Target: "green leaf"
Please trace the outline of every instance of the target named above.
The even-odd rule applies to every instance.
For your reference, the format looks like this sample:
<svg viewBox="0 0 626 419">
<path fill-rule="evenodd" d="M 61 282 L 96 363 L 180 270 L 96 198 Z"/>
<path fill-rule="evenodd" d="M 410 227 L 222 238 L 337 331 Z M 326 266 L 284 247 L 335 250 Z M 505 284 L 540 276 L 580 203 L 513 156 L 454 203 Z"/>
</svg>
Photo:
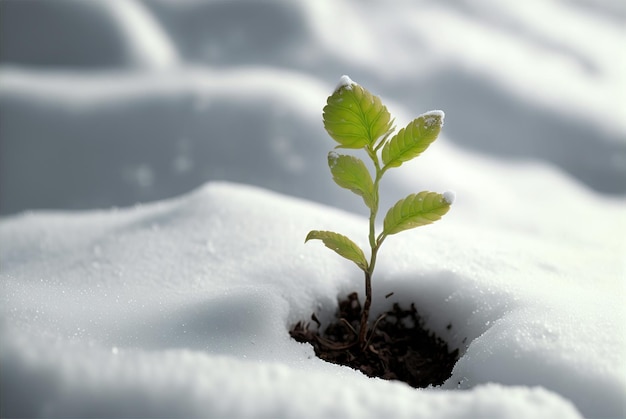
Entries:
<svg viewBox="0 0 626 419">
<path fill-rule="evenodd" d="M 384 236 L 395 234 L 405 230 L 432 223 L 440 219 L 443 215 L 447 213 L 450 207 L 450 200 L 446 199 L 443 194 L 425 191 L 417 194 L 412 194 L 396 203 L 387 213 L 384 219 L 383 232 Z"/>
<path fill-rule="evenodd" d="M 366 205 L 371 209 L 375 208 L 376 202 L 373 182 L 369 172 L 363 161 L 353 156 L 338 154 L 331 151 L 328 155 L 328 163 L 335 182 L 340 186 L 349 190 L 362 197 Z"/>
<path fill-rule="evenodd" d="M 327 103 L 323 110 L 323 117 L 324 127 L 332 138 L 339 143 L 339 148 L 359 149 L 372 144 L 380 137 L 391 131 L 393 122 L 387 109 L 381 102 L 380 98 L 374 95 L 359 85 L 347 79 L 347 83 L 342 85 L 328 98 Z"/>
<path fill-rule="evenodd" d="M 368 265 L 363 252 L 360 247 L 347 237 L 337 233 L 329 231 L 320 231 L 314 230 L 309 232 L 304 242 L 314 239 L 322 240 L 325 246 L 334 251 L 341 256 L 355 263 L 360 268 L 365 271 L 367 271 L 367 265 Z"/>
<path fill-rule="evenodd" d="M 431 143 L 435 141 L 439 134 L 443 125 L 444 115 L 442 111 L 431 111 L 418 117 L 397 133 L 385 144 L 382 150 L 382 159 L 385 169 L 391 167 L 397 167 L 421 154 Z"/>
</svg>

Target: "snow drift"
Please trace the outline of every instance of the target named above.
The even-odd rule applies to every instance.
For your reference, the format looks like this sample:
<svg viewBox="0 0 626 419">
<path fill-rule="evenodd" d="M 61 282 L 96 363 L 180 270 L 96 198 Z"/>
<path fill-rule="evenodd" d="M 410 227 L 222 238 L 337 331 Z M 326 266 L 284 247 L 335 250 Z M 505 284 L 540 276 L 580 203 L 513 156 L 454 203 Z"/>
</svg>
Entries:
<svg viewBox="0 0 626 419">
<path fill-rule="evenodd" d="M 497 231 L 478 231 L 457 219 L 421 230 L 420 234 L 394 238 L 382 252 L 380 268 L 374 283 L 374 314 L 393 302 L 415 302 L 431 327 L 463 353 L 443 390 L 413 390 L 401 383 L 384 382 L 317 359 L 310 348 L 289 339 L 289 326 L 317 311 L 324 319 L 333 314 L 335 297 L 362 287 L 362 279 L 352 266 L 319 247 L 303 244 L 303 236 L 313 227 L 333 228 L 358 238 L 366 228 L 366 220 L 340 211 L 234 184 L 210 184 L 191 195 L 151 205 L 114 211 L 26 214 L 1 221 L 0 235 L 9 246 L 2 246 L 2 349 L 4 410 L 9 416 L 56 415 L 145 416 L 352 416 L 389 414 L 394 416 L 471 417 L 473 412 L 504 417 L 535 416 L 578 417 L 574 406 L 587 416 L 618 416 L 626 387 L 621 368 L 624 364 L 621 329 L 624 315 L 620 297 L 604 290 L 590 290 L 587 281 L 594 281 L 593 264 L 572 278 L 565 263 L 581 251 L 576 245 L 554 252 L 554 244 L 539 238 L 518 239 L 503 246 Z M 396 292 L 389 302 L 381 297 L 388 291 Z M 549 252 L 554 256 L 548 263 L 541 255 Z"/>
</svg>

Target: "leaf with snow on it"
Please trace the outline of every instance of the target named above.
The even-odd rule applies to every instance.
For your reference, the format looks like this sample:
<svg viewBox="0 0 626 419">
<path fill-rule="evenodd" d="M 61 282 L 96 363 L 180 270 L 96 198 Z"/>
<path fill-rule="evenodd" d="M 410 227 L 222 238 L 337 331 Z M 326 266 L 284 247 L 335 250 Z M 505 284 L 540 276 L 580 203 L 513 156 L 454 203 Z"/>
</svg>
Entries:
<svg viewBox="0 0 626 419">
<path fill-rule="evenodd" d="M 370 173 L 362 160 L 353 156 L 338 154 L 334 152 L 330 152 L 328 156 L 328 163 L 334 180 L 339 186 L 350 190 L 356 194 L 362 197 L 366 205 L 371 209 L 375 208 L 376 201 L 373 182 Z"/>
<path fill-rule="evenodd" d="M 379 138 L 391 131 L 393 122 L 389 112 L 378 97 L 373 95 L 361 86 L 355 83 L 345 75 L 341 80 L 337 90 L 327 99 L 327 104 L 323 110 L 323 120 L 324 126 L 330 136 L 339 143 L 339 147 L 343 148 L 358 149 L 374 143 Z"/>
<path fill-rule="evenodd" d="M 382 152 L 382 160 L 385 168 L 396 167 L 418 156 L 427 149 L 430 144 L 436 140 L 440 132 L 444 122 L 444 113 L 441 111 L 431 111 L 421 115 L 399 131 L 384 146 Z"/>
<path fill-rule="evenodd" d="M 448 212 L 451 204 L 444 195 L 433 192 L 424 191 L 417 194 L 412 194 L 397 202 L 387 213 L 384 219 L 383 226 L 383 236 L 395 234 L 403 231 L 435 222 Z"/>
<path fill-rule="evenodd" d="M 305 243 L 313 239 L 321 240 L 325 246 L 334 251 L 341 256 L 355 263 L 358 267 L 364 271 L 367 271 L 368 265 L 364 254 L 360 247 L 347 237 L 343 235 L 334 232 L 313 230 L 309 232 L 305 240 Z"/>
</svg>

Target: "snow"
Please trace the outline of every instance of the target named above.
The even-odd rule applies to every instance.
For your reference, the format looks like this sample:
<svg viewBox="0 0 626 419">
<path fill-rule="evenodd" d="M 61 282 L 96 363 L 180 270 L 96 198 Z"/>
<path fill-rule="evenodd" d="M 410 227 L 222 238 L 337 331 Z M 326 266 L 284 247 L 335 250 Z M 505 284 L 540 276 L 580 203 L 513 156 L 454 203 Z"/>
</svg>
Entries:
<svg viewBox="0 0 626 419">
<path fill-rule="evenodd" d="M 418 118 L 424 119 L 425 128 L 430 128 L 434 125 L 439 127 L 443 127 L 445 115 L 443 111 L 439 110 L 430 111 L 423 114 Z M 417 127 L 417 122 L 415 124 Z"/>
<path fill-rule="evenodd" d="M 328 161 L 329 168 L 333 168 L 337 165 L 337 161 L 339 157 L 339 154 L 333 151 L 332 151 L 330 152 L 329 152 L 327 157 Z"/>
<path fill-rule="evenodd" d="M 443 122 L 445 118 L 445 114 L 444 111 L 440 110 L 434 110 L 423 113 L 419 117 L 423 117 L 429 121 L 435 120 L 436 121 L 441 121 L 441 126 L 443 126 Z"/>
<path fill-rule="evenodd" d="M 41 66 L 51 68 L 68 66 L 87 69 L 102 68 L 124 68 L 153 69 L 162 70 L 178 65 L 178 56 L 175 46 L 171 39 L 142 3 L 134 0 L 125 0 L 120 2 L 107 2 L 103 1 L 74 3 L 66 1 L 56 2 L 14 2 L 2 5 L 4 13 L 2 23 L 4 36 L 2 41 L 4 62 Z M 38 30 L 27 27 L 21 24 L 25 19 Z"/>
<path fill-rule="evenodd" d="M 355 82 L 351 80 L 349 76 L 345 75 L 342 75 L 334 91 L 336 91 L 342 88 L 342 87 L 346 87 L 349 90 L 353 84 L 357 84 Z"/>
<path fill-rule="evenodd" d="M 515 417 L 521 413 L 578 417 L 571 403 L 555 393 L 577 400 L 591 391 L 592 412 L 601 412 L 617 402 L 622 383 L 609 366 L 620 361 L 608 351 L 621 343 L 610 327 L 619 327 L 615 319 L 603 318 L 611 310 L 618 310 L 616 298 L 604 300 L 605 308 L 592 319 L 578 319 L 581 305 L 560 307 L 549 299 L 554 288 L 536 291 L 538 280 L 523 282 L 521 272 L 515 277 L 507 265 L 521 249 L 513 247 L 510 255 L 482 262 L 513 279 L 497 280 L 488 272 L 472 275 L 447 259 L 459 261 L 472 229 L 453 222 L 445 228 L 425 230 L 422 239 L 390 240 L 382 255 L 406 261 L 398 265 L 382 264 L 375 286 L 374 314 L 392 303 L 381 297 L 392 290 L 400 303 L 416 301 L 429 318 L 437 314 L 431 326 L 465 352 L 444 391 L 415 391 L 401 384 L 369 379 L 349 369 L 324 363 L 313 356 L 311 348 L 289 339 L 288 326 L 320 309 L 323 319 L 332 314 L 334 296 L 363 287 L 359 272 L 322 247 L 306 246 L 302 239 L 311 227 L 328 227 L 356 238 L 365 235 L 367 220 L 344 212 L 241 185 L 212 182 L 191 194 L 168 201 L 122 210 L 73 213 L 31 213 L 5 219 L 0 226 L 3 240 L 14 245 L 2 249 L 4 311 L 2 364 L 12 366 L 2 376 L 13 392 L 27 391 L 31 400 L 40 400 L 42 404 L 8 405 L 9 411 L 50 416 L 95 414 L 153 416 L 155 411 L 170 415 L 247 416 L 254 405 L 256 416 L 360 416 L 363 411 L 376 418 L 383 412 L 405 417 L 422 408 L 425 416 L 452 417 L 458 412 L 488 411 L 499 417 Z M 577 332 L 582 320 L 608 327 L 596 332 L 597 342 L 580 346 Z M 421 246 L 427 266 L 411 264 L 411 246 Z M 522 379 L 523 388 L 518 380 L 523 371 L 536 371 Z M 320 396 L 310 394 L 313 388 L 325 388 Z M 444 332 L 447 323 L 453 324 L 452 333 Z M 455 391 L 459 384 L 472 392 Z M 551 383 L 553 377 L 561 377 L 563 382 Z M 573 358 L 565 349 L 575 349 Z M 540 268 L 527 273 L 536 276 Z M 315 397 L 314 407 L 306 403 Z M 546 310 L 554 313 L 545 320 Z"/>
<path fill-rule="evenodd" d="M 537 2 L 518 4 L 431 2 L 364 3 L 348 0 L 337 2 L 90 2 L 1 2 L 0 120 L 0 390 L 3 417 L 320 417 L 535 418 L 624 417 L 626 392 L 626 315 L 624 305 L 626 273 L 625 129 L 620 92 L 625 74 L 614 61 L 623 44 L 625 11 L 610 2 Z M 332 319 L 337 297 L 363 289 L 362 272 L 326 248 L 303 243 L 309 230 L 330 230 L 346 235 L 367 250 L 368 223 L 361 198 L 333 184 L 325 156 L 336 145 L 323 130 L 320 113 L 338 75 L 350 73 L 381 98 L 401 127 L 425 109 L 445 109 L 448 119 L 439 139 L 416 160 L 387 172 L 381 183 L 381 215 L 401 197 L 423 190 L 446 191 L 443 198 L 454 205 L 439 222 L 390 237 L 380 250 L 373 282 L 372 318 L 395 303 L 415 303 L 431 328 L 461 353 L 451 377 L 440 387 L 418 390 L 318 360 L 310 346 L 292 341 L 287 330 L 316 311 L 323 323 Z M 22 42 L 29 27 L 39 27 L 35 42 Z M 345 75 L 339 85 L 354 83 Z"/>
<path fill-rule="evenodd" d="M 446 191 L 443 193 L 443 197 L 446 202 L 451 205 L 453 204 L 456 198 L 455 192 L 451 191 Z"/>
</svg>

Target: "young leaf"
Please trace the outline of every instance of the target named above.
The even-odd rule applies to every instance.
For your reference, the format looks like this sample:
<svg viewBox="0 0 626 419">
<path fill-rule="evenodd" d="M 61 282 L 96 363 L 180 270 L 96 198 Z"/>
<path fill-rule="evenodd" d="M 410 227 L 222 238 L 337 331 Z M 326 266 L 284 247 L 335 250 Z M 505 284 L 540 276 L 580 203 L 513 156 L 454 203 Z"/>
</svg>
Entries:
<svg viewBox="0 0 626 419">
<path fill-rule="evenodd" d="M 329 231 L 320 231 L 314 230 L 309 232 L 305 240 L 305 243 L 312 239 L 322 240 L 325 246 L 334 251 L 341 256 L 355 263 L 360 268 L 365 271 L 369 268 L 363 252 L 360 247 L 347 237 L 340 234 Z"/>
<path fill-rule="evenodd" d="M 375 209 L 375 198 L 373 181 L 369 172 L 363 161 L 353 156 L 347 155 L 341 155 L 331 151 L 328 156 L 328 163 L 335 182 L 340 186 L 349 190 L 362 197 L 366 205 L 371 209 Z"/>
<path fill-rule="evenodd" d="M 391 130 L 393 122 L 387 109 L 381 102 L 380 98 L 374 95 L 359 85 L 347 78 L 345 83 L 342 83 L 332 95 L 328 97 L 327 104 L 323 110 L 323 117 L 324 127 L 332 138 L 339 143 L 339 147 L 343 148 L 358 149 L 374 143 L 379 138 Z"/>
<path fill-rule="evenodd" d="M 444 115 L 442 111 L 431 111 L 420 116 L 414 120 L 390 139 L 384 146 L 382 150 L 382 160 L 385 168 L 401 166 L 401 164 L 414 158 L 421 154 L 436 139 L 440 132 L 443 125 Z"/>
<path fill-rule="evenodd" d="M 396 203 L 387 213 L 384 219 L 383 228 L 383 236 L 395 234 L 405 230 L 432 223 L 440 219 L 443 215 L 447 213 L 450 207 L 450 201 L 442 194 L 424 191 L 417 194 L 412 194 Z"/>
</svg>

